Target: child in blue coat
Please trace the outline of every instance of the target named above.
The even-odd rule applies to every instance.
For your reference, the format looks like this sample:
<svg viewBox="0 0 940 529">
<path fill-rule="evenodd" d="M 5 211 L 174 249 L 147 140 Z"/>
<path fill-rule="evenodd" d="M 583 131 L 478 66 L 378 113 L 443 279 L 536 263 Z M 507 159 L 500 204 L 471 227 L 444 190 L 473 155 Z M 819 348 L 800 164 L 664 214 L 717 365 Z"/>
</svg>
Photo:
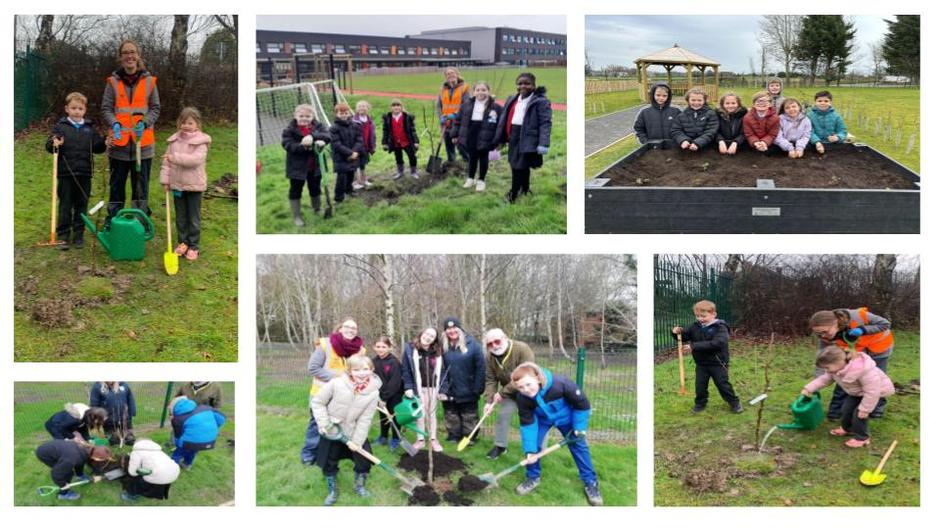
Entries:
<svg viewBox="0 0 940 529">
<path fill-rule="evenodd" d="M 209 406 L 201 405 L 185 397 L 176 397 L 169 406 L 172 411 L 172 424 L 176 447 L 172 455 L 172 459 L 179 464 L 181 469 L 187 470 L 191 467 L 198 452 L 214 448 L 220 427 L 225 423 L 225 415 Z"/>
<path fill-rule="evenodd" d="M 832 94 L 828 91 L 824 90 L 815 94 L 814 98 L 815 104 L 807 116 L 812 124 L 812 133 L 809 141 L 815 146 L 818 153 L 823 154 L 825 150 L 825 144 L 844 142 L 848 134 L 844 120 L 832 105 Z"/>
<path fill-rule="evenodd" d="M 589 401 L 579 387 L 571 380 L 563 375 L 552 373 L 531 362 L 518 365 L 511 375 L 512 382 L 518 391 L 516 399 L 518 408 L 523 449 L 526 454 L 526 480 L 515 489 L 519 495 L 526 495 L 539 485 L 541 470 L 538 454 L 550 429 L 554 426 L 568 441 L 568 446 L 578 470 L 589 503 L 595 506 L 604 505 L 598 486 L 598 478 L 592 463 L 586 439 L 586 433 L 591 410 Z"/>
</svg>

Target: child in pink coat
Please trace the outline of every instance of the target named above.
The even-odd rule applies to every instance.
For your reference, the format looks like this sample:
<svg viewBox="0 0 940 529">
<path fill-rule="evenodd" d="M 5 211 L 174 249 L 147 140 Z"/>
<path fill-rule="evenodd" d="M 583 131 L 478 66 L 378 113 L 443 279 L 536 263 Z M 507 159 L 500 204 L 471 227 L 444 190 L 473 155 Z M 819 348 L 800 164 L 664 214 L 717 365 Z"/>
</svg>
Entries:
<svg viewBox="0 0 940 529">
<path fill-rule="evenodd" d="M 190 261 L 195 261 L 198 257 L 201 228 L 201 217 L 200 213 L 202 194 L 207 188 L 206 162 L 211 136 L 201 131 L 202 118 L 198 110 L 188 106 L 182 110 L 177 120 L 178 131 L 168 138 L 168 146 L 163 158 L 160 176 L 160 181 L 165 191 L 173 190 L 177 234 L 179 243 L 174 252 Z"/>
<path fill-rule="evenodd" d="M 869 445 L 868 417 L 877 404 L 880 398 L 889 396 L 895 392 L 894 384 L 866 353 L 851 350 L 847 351 L 835 345 L 831 345 L 820 350 L 817 355 L 816 366 L 824 372 L 801 390 L 803 395 L 809 397 L 815 392 L 835 382 L 848 394 L 842 408 L 841 427 L 829 431 L 834 436 L 853 436 L 844 444 L 852 449 Z"/>
</svg>

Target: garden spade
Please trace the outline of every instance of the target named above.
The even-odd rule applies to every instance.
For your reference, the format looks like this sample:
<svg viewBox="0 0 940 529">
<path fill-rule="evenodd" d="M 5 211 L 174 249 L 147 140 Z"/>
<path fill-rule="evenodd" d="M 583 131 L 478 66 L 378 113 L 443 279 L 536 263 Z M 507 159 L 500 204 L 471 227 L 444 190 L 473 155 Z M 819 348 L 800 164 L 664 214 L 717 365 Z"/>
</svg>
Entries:
<svg viewBox="0 0 940 529">
<path fill-rule="evenodd" d="M 83 479 L 83 480 L 72 482 L 62 487 L 54 486 L 41 486 L 37 488 L 37 493 L 41 496 L 48 496 L 52 494 L 65 491 L 75 487 L 89 483 L 89 479 Z"/>
<path fill-rule="evenodd" d="M 321 173 L 321 182 L 322 184 L 324 197 L 326 201 L 326 207 L 324 210 L 324 219 L 330 219 L 333 215 L 333 205 L 330 193 L 328 177 L 328 165 L 326 159 L 325 147 L 317 147 L 316 150 L 319 168 Z"/>
<path fill-rule="evenodd" d="M 480 427 L 485 420 L 490 414 L 496 405 L 492 404 L 485 407 L 483 415 L 471 432 L 460 441 L 457 448 L 458 452 L 463 451 L 469 444 L 474 435 Z"/>
<path fill-rule="evenodd" d="M 41 242 L 37 244 L 40 246 L 58 246 L 66 242 L 60 241 L 56 239 L 57 211 L 57 190 L 58 168 L 58 147 L 53 147 L 53 160 L 52 183 L 51 208 L 50 233 L 48 242 Z"/>
<path fill-rule="evenodd" d="M 417 455 L 418 451 L 402 434 L 395 421 L 394 415 L 384 406 L 379 406 L 378 408 L 389 420 L 392 427 L 400 439 L 400 445 L 411 457 Z"/>
<path fill-rule="evenodd" d="M 496 487 L 500 479 L 514 472 L 524 466 L 528 466 L 525 459 L 495 474 L 490 472 L 476 476 L 477 478 L 488 483 L 487 488 Z M 566 445 L 577 440 L 576 437 L 572 439 L 564 439 L 544 449 L 536 454 L 536 458 L 539 460 Z"/>
<path fill-rule="evenodd" d="M 678 346 L 677 348 L 679 364 L 679 376 L 680 378 L 679 383 L 680 385 L 679 394 L 683 396 L 687 395 L 685 384 L 685 370 L 683 354 L 683 345 L 681 333 L 678 337 Z"/>
<path fill-rule="evenodd" d="M 167 249 L 163 257 L 164 265 L 167 275 L 176 275 L 179 267 L 179 257 L 172 249 L 172 236 L 170 218 L 170 207 L 169 203 L 170 199 L 170 193 L 168 188 L 165 192 L 166 210 L 167 240 Z"/>
<path fill-rule="evenodd" d="M 358 453 L 370 461 L 390 474 L 402 483 L 401 490 L 410 496 L 413 495 L 415 488 L 425 485 L 422 480 L 405 476 L 401 472 L 382 461 L 361 447 L 357 447 L 354 451 Z M 328 439 L 345 443 L 349 443 L 349 438 L 344 434 L 338 425 L 334 424 L 324 435 Z"/>
<path fill-rule="evenodd" d="M 898 441 L 895 439 L 890 446 L 881 459 L 878 465 L 874 471 L 864 470 L 859 479 L 862 484 L 868 486 L 876 486 L 882 484 L 886 478 L 886 474 L 882 473 L 883 467 L 897 445 Z"/>
</svg>

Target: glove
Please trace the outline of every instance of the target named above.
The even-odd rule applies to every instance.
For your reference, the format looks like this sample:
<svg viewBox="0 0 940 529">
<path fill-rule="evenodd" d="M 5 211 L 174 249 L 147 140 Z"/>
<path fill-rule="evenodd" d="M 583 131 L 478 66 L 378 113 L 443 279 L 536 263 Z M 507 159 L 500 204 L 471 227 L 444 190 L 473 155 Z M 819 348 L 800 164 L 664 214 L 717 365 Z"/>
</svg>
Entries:
<svg viewBox="0 0 940 529">
<path fill-rule="evenodd" d="M 578 438 L 584 438 L 586 435 L 586 431 L 580 430 L 576 430 L 572 433 Z"/>
<path fill-rule="evenodd" d="M 138 139 L 144 134 L 145 129 L 145 125 L 142 119 L 141 121 L 137 122 L 133 129 L 135 134 Z"/>
<path fill-rule="evenodd" d="M 440 394 L 439 393 L 438 398 L 441 401 L 445 401 L 449 400 L 449 397 L 445 394 Z"/>
<path fill-rule="evenodd" d="M 175 188 L 172 192 L 173 196 L 177 198 L 181 198 L 183 196 L 181 190 L 176 190 Z"/>
<path fill-rule="evenodd" d="M 405 391 L 404 396 L 410 399 L 413 398 L 414 398 L 414 391 L 409 389 Z"/>
<path fill-rule="evenodd" d="M 845 332 L 846 336 L 852 339 L 857 339 L 865 334 L 864 329 L 860 327 L 856 327 Z"/>
<path fill-rule="evenodd" d="M 121 124 L 119 123 L 114 123 L 112 127 L 113 133 L 115 139 L 120 140 L 122 139 L 121 132 Z"/>
<path fill-rule="evenodd" d="M 442 125 L 446 122 L 447 118 L 447 117 L 443 115 L 439 117 L 440 121 L 441 126 Z"/>
<path fill-rule="evenodd" d="M 549 150 L 549 147 L 541 145 L 537 147 L 537 153 L 540 155 L 544 155 L 548 154 Z"/>
<path fill-rule="evenodd" d="M 314 143 L 317 148 L 320 149 L 321 149 L 326 145 L 325 141 L 321 140 L 316 140 Z"/>
<path fill-rule="evenodd" d="M 313 143 L 313 139 L 312 135 L 307 134 L 309 135 L 304 136 L 301 141 L 301 146 L 309 148 Z"/>
<path fill-rule="evenodd" d="M 456 119 L 456 113 L 452 113 L 447 116 L 447 119 L 452 120 Z"/>
</svg>

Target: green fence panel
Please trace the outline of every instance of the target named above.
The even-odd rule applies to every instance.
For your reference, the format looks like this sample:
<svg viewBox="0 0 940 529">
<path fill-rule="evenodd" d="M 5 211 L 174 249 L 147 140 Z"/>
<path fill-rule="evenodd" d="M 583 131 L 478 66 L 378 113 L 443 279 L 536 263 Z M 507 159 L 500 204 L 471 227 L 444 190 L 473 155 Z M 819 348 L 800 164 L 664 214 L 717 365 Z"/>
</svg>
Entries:
<svg viewBox="0 0 940 529">
<path fill-rule="evenodd" d="M 678 263 L 664 262 L 658 259 L 654 262 L 654 295 L 655 299 L 654 322 L 654 344 L 656 353 L 675 347 L 675 341 L 671 334 L 671 328 L 677 325 L 685 326 L 694 321 L 693 304 L 703 299 L 707 299 L 715 303 L 719 317 L 733 326 L 735 322 L 732 303 L 733 280 L 722 275 L 717 268 L 707 268 L 704 272 Z"/>
</svg>

